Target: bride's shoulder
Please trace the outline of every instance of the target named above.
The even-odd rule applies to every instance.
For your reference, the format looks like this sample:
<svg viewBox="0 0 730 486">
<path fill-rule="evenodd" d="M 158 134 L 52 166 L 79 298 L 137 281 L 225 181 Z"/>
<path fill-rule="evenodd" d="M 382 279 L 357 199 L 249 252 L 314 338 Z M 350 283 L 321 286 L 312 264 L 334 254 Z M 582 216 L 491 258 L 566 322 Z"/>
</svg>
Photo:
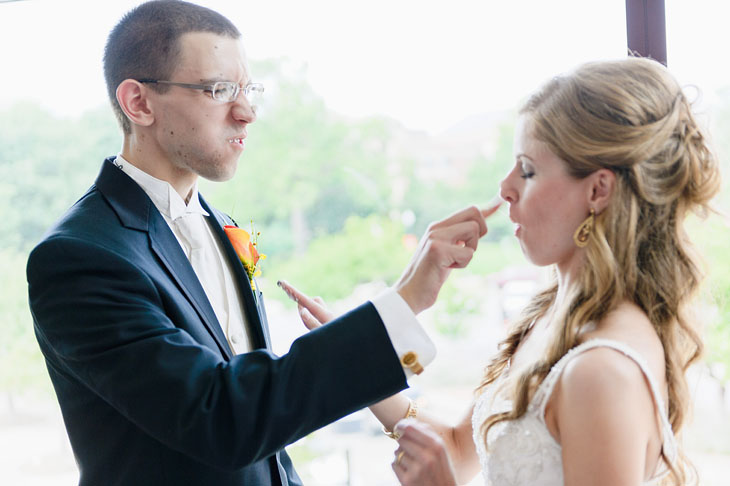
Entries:
<svg viewBox="0 0 730 486">
<path fill-rule="evenodd" d="M 616 396 L 625 396 L 626 392 L 631 389 L 644 390 L 644 375 L 635 362 L 620 351 L 621 347 L 607 346 L 595 346 L 576 355 L 566 364 L 560 377 L 558 394 L 570 402 L 585 404 L 586 399 L 596 402 L 606 401 L 612 403 Z M 572 401 L 580 397 L 584 397 L 579 401 Z"/>
<path fill-rule="evenodd" d="M 644 311 L 633 302 L 624 302 L 605 316 L 593 327 L 581 335 L 581 342 L 597 339 L 608 340 L 632 351 L 646 363 L 649 372 L 662 382 L 665 368 L 665 358 L 663 345 L 653 325 Z M 624 362 L 627 358 L 618 354 L 619 353 L 598 353 L 608 360 Z M 592 359 L 600 360 L 600 356 Z M 585 359 L 591 359 L 587 355 Z"/>
<path fill-rule="evenodd" d="M 565 365 L 559 380 L 556 399 L 568 405 L 582 395 L 584 405 L 586 400 L 591 401 L 593 406 L 599 407 L 602 401 L 606 406 L 616 406 L 615 396 L 622 396 L 625 403 L 635 400 L 642 402 L 651 401 L 651 391 L 647 386 L 647 374 L 655 383 L 658 390 L 664 390 L 666 386 L 665 373 L 665 358 L 662 343 L 647 316 L 638 306 L 626 302 L 607 315 L 596 325 L 582 335 L 580 340 L 583 351 L 574 355 Z"/>
<path fill-rule="evenodd" d="M 646 371 L 647 365 L 638 363 L 644 359 L 620 342 L 597 339 L 590 345 L 584 344 L 582 352 L 574 354 L 564 366 L 551 400 L 550 416 L 546 415 L 546 419 L 555 421 L 556 429 L 563 431 L 571 424 L 578 430 L 591 424 L 596 430 L 613 427 L 619 423 L 627 434 L 641 425 L 650 426 L 653 422 L 653 399 L 651 389 L 647 386 Z M 650 432 L 651 428 L 645 427 L 646 433 Z"/>
</svg>

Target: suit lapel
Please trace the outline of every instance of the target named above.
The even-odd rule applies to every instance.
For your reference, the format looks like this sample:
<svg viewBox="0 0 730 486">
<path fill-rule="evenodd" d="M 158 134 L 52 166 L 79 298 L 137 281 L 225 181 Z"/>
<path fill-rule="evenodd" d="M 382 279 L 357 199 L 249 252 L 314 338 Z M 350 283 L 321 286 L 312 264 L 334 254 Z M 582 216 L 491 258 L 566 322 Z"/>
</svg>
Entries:
<svg viewBox="0 0 730 486">
<path fill-rule="evenodd" d="M 162 217 L 159 213 L 156 218 L 151 216 L 149 236 L 151 248 L 165 265 L 188 299 L 193 305 L 200 316 L 202 321 L 208 330 L 214 337 L 228 359 L 233 355 L 210 303 L 198 278 L 174 235 Z"/>
<path fill-rule="evenodd" d="M 263 312 L 259 309 L 259 305 L 262 301 L 261 291 L 256 290 L 258 299 L 254 297 L 254 292 L 251 288 L 247 274 L 223 228 L 226 225 L 233 224 L 233 221 L 228 221 L 224 215 L 208 205 L 204 198 L 200 195 L 200 201 L 203 208 L 210 214 L 209 221 L 214 233 L 221 243 L 226 257 L 230 261 L 238 287 L 247 321 L 249 325 L 249 330 L 254 348 L 270 348 L 270 341 L 262 321 Z"/>
<path fill-rule="evenodd" d="M 96 183 L 98 187 L 118 214 L 122 223 L 129 228 L 147 232 L 151 250 L 161 261 L 185 296 L 195 309 L 204 325 L 215 340 L 224 356 L 230 360 L 233 355 L 210 303 L 193 269 L 174 235 L 165 220 L 141 188 L 130 178 L 115 166 L 111 158 L 106 160 Z"/>
</svg>

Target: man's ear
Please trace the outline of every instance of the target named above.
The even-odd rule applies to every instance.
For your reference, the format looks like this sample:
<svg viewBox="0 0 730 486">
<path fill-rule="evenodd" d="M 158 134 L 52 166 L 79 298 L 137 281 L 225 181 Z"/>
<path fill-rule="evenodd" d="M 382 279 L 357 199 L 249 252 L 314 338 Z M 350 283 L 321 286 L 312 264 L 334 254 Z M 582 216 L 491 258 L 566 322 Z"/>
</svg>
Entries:
<svg viewBox="0 0 730 486">
<path fill-rule="evenodd" d="M 616 181 L 616 176 L 614 172 L 608 169 L 600 169 L 589 176 L 590 181 L 589 188 L 589 200 L 590 206 L 594 208 L 598 214 L 602 212 L 608 205 L 615 189 Z"/>
<path fill-rule="evenodd" d="M 154 121 L 154 114 L 148 96 L 148 88 L 138 81 L 131 79 L 126 79 L 119 84 L 116 91 L 116 97 L 121 108 L 132 124 L 144 126 L 150 126 Z"/>
</svg>

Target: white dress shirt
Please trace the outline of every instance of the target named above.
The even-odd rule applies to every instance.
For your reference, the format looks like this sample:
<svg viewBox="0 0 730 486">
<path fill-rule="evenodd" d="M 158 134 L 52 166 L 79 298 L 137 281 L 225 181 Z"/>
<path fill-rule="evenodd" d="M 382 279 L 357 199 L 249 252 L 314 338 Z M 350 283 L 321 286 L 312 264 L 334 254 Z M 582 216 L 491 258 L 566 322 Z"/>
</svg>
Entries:
<svg viewBox="0 0 730 486">
<path fill-rule="evenodd" d="M 252 350 L 245 317 L 230 263 L 224 256 L 224 251 L 205 219 L 209 214 L 201 207 L 198 195 L 197 183 L 193 188 L 191 196 L 187 204 L 168 182 L 158 179 L 139 169 L 119 155 L 115 161 L 116 165 L 136 182 L 150 198 L 165 220 L 180 244 L 192 266 L 206 294 L 229 345 L 236 355 Z M 202 246 L 207 253 L 208 258 L 201 261 L 191 259 L 192 247 Z M 190 224 L 196 234 L 192 236 L 184 224 Z M 185 223 L 188 218 L 198 218 L 197 224 Z"/>
<path fill-rule="evenodd" d="M 208 224 L 198 225 L 204 235 L 198 235 L 203 246 L 207 247 L 208 254 L 216 263 L 198 268 L 193 267 L 202 285 L 227 339 L 235 354 L 240 354 L 251 350 L 242 304 L 228 259 L 224 257 L 223 249 Z M 401 359 L 405 374 L 408 378 L 434 360 L 436 353 L 435 346 L 423 329 L 408 305 L 394 289 L 388 289 L 371 300 L 383 322 L 397 356 Z M 120 153 L 115 161 L 116 165 L 129 176 L 145 191 L 170 227 L 190 261 L 192 243 L 176 222 L 182 218 L 197 217 L 205 220 L 208 214 L 199 203 L 197 183 L 193 188 L 190 199 L 187 204 L 169 183 L 151 176 L 124 159 Z M 415 358 L 415 366 L 411 363 Z"/>
</svg>

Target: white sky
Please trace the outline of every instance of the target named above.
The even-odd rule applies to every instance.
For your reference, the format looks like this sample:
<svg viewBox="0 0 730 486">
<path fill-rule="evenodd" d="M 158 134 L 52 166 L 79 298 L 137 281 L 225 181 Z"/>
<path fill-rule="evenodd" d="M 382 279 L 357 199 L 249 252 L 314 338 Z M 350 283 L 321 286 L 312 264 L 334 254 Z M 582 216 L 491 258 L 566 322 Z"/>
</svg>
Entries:
<svg viewBox="0 0 730 486">
<path fill-rule="evenodd" d="M 197 1 L 230 17 L 242 32 L 250 59 L 285 58 L 306 65 L 309 82 L 333 110 L 353 116 L 384 114 L 397 119 L 410 128 L 438 132 L 472 114 L 510 108 L 547 78 L 586 60 L 623 57 L 626 49 L 625 0 L 453 0 L 447 1 L 416 0 L 201 0 Z M 139 0 L 26 0 L 0 4 L 0 109 L 23 97 L 37 100 L 57 114 L 72 115 L 107 103 L 100 62 L 106 35 L 125 11 L 137 4 Z M 681 82 L 698 85 L 708 98 L 718 87 L 730 86 L 730 71 L 724 48 L 730 45 L 730 33 L 726 25 L 730 8 L 724 0 L 667 0 L 669 66 Z"/>
</svg>

